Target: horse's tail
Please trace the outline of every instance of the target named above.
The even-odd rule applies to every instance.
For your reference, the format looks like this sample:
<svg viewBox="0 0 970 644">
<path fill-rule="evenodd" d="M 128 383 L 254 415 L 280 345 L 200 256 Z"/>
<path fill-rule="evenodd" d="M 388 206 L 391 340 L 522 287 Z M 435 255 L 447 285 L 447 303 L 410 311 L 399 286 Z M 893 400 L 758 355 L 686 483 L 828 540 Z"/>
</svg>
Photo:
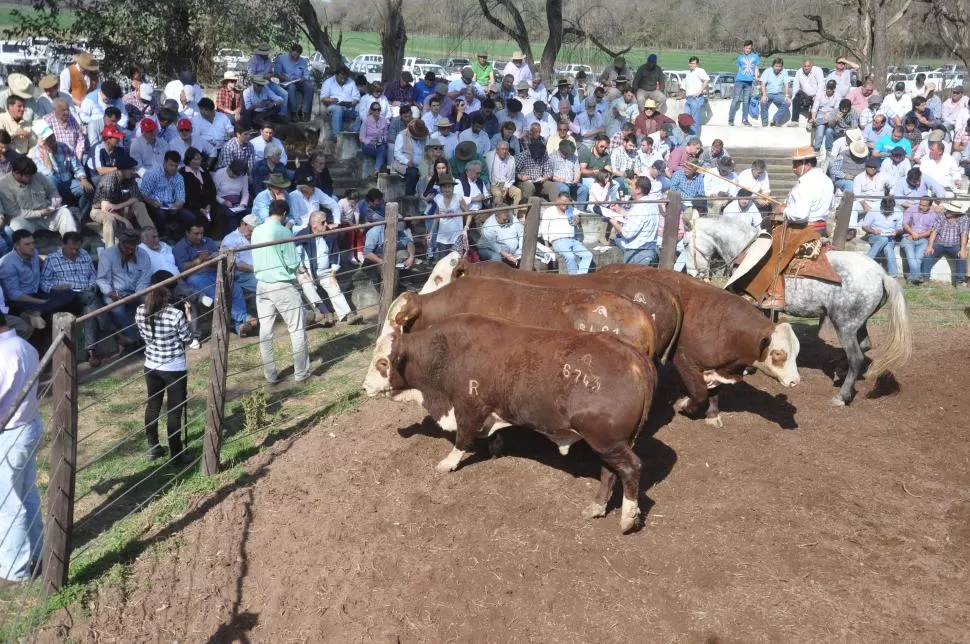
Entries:
<svg viewBox="0 0 970 644">
<path fill-rule="evenodd" d="M 909 316 L 902 287 L 894 278 L 883 272 L 882 279 L 887 298 L 888 330 L 889 340 L 880 357 L 872 363 L 868 371 L 868 375 L 875 377 L 893 369 L 898 369 L 907 363 L 912 354 L 912 337 Z"/>
</svg>

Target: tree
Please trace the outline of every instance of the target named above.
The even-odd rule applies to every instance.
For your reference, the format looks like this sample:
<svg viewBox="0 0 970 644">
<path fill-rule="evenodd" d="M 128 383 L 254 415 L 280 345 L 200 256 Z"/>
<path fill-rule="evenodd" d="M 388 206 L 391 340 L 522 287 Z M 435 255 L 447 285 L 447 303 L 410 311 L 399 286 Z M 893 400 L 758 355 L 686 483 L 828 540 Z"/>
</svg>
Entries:
<svg viewBox="0 0 970 644">
<path fill-rule="evenodd" d="M 854 9 L 856 14 L 855 24 L 849 24 L 838 33 L 831 32 L 825 27 L 822 16 L 805 14 L 804 18 L 815 26 L 795 28 L 799 32 L 807 34 L 815 34 L 823 40 L 837 45 L 858 61 L 861 67 L 859 76 L 873 78 L 879 87 L 886 81 L 889 51 L 888 44 L 888 30 L 901 20 L 910 8 L 913 0 L 847 0 L 846 6 Z"/>
<path fill-rule="evenodd" d="M 380 34 L 383 59 L 382 74 L 382 82 L 387 83 L 399 79 L 401 74 L 407 37 L 402 9 L 403 0 L 380 0 L 378 10 L 381 15 L 383 27 Z"/>
<path fill-rule="evenodd" d="M 563 13 L 564 0 L 545 0 L 544 10 L 547 34 L 546 40 L 539 62 L 535 59 L 531 44 L 530 33 L 525 18 L 513 0 L 478 0 L 482 14 L 488 22 L 512 39 L 523 54 L 526 62 L 535 68 L 537 61 L 540 71 L 546 79 L 552 77 L 557 57 L 566 37 L 571 36 L 578 40 L 587 40 L 613 58 L 630 50 L 632 45 L 618 51 L 613 51 L 594 35 L 590 33 L 575 19 L 565 19 Z"/>
<path fill-rule="evenodd" d="M 935 25 L 940 38 L 949 54 L 957 57 L 966 69 L 970 69 L 970 14 L 966 0 L 921 0 L 922 4 L 927 5 L 927 10 L 924 16 L 924 22 L 929 21 Z"/>
<path fill-rule="evenodd" d="M 293 8 L 299 17 L 300 28 L 314 46 L 323 56 L 330 70 L 335 70 L 344 66 L 343 59 L 340 50 L 342 45 L 343 31 L 338 31 L 337 39 L 334 43 L 332 25 L 322 26 L 316 9 L 311 0 L 288 0 L 294 3 Z"/>
</svg>

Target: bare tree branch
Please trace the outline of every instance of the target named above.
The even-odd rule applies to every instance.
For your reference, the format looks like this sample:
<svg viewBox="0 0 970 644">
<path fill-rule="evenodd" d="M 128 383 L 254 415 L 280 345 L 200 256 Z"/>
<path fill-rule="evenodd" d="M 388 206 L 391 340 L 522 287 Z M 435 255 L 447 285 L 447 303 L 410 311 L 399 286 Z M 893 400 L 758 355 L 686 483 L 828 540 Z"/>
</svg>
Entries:
<svg viewBox="0 0 970 644">
<path fill-rule="evenodd" d="M 899 21 L 905 15 L 912 3 L 912 0 L 906 0 L 902 6 L 896 14 L 886 22 L 887 29 L 891 27 Z"/>
<path fill-rule="evenodd" d="M 582 40 L 588 41 L 601 51 L 613 58 L 620 56 L 628 52 L 633 48 L 632 44 L 620 50 L 613 50 L 607 45 L 601 42 L 597 37 L 580 27 L 575 25 L 571 25 L 563 28 L 563 34 L 573 35 Z"/>
<path fill-rule="evenodd" d="M 487 21 L 514 40 L 517 44 L 526 58 L 527 62 L 531 62 L 533 57 L 527 28 L 521 13 L 510 0 L 478 0 L 483 15 Z M 504 9 L 513 20 L 514 26 L 509 26 L 493 13 L 491 4 Z"/>
<path fill-rule="evenodd" d="M 807 34 L 812 33 L 816 34 L 825 41 L 841 46 L 851 53 L 854 57 L 860 60 L 866 59 L 858 50 L 854 43 L 845 37 L 833 34 L 825 29 L 822 17 L 818 15 L 804 15 L 804 18 L 816 24 L 814 28 L 797 28 L 797 31 Z"/>
<path fill-rule="evenodd" d="M 817 40 L 786 48 L 780 46 L 775 43 L 773 38 L 767 37 L 765 42 L 765 46 L 758 50 L 763 59 L 766 59 L 779 54 L 795 54 L 804 52 L 823 44 L 828 41 L 823 39 Z"/>
</svg>

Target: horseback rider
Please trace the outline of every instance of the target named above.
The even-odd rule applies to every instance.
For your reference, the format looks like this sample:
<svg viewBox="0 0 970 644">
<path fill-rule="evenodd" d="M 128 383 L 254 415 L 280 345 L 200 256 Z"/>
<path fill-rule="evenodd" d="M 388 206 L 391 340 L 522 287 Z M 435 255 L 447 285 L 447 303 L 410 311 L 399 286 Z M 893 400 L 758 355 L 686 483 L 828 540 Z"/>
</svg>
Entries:
<svg viewBox="0 0 970 644">
<path fill-rule="evenodd" d="M 798 178 L 784 205 L 779 205 L 770 219 L 771 234 L 770 241 L 766 234 L 750 246 L 744 259 L 727 286 L 736 291 L 742 291 L 752 298 L 760 308 L 778 310 L 784 308 L 784 278 L 782 274 L 803 245 L 819 239 L 827 233 L 827 221 L 834 194 L 834 184 L 817 166 L 816 152 L 810 145 L 794 149 L 792 156 L 792 171 Z"/>
</svg>

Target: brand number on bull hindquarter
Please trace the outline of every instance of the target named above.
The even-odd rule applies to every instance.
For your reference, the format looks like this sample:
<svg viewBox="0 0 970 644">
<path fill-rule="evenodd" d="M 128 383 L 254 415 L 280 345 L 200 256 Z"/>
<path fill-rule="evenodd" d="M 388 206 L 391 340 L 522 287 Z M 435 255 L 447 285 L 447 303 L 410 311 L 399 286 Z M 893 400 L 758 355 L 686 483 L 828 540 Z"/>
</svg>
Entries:
<svg viewBox="0 0 970 644">
<path fill-rule="evenodd" d="M 564 378 L 578 384 L 580 383 L 584 386 L 591 392 L 595 392 L 599 391 L 601 387 L 600 378 L 592 374 L 588 371 L 584 371 L 574 367 L 568 363 L 564 363 L 561 374 Z"/>
<path fill-rule="evenodd" d="M 477 396 L 479 395 L 478 390 L 479 385 L 479 381 L 470 378 L 468 387 L 470 396 L 472 395 Z"/>
<path fill-rule="evenodd" d="M 579 322 L 577 325 L 577 329 L 581 331 L 599 332 L 612 333 L 618 336 L 620 335 L 620 330 L 617 328 L 612 329 L 608 326 L 603 326 L 600 328 L 596 328 L 596 325 L 592 324 L 588 326 L 583 322 Z"/>
</svg>

